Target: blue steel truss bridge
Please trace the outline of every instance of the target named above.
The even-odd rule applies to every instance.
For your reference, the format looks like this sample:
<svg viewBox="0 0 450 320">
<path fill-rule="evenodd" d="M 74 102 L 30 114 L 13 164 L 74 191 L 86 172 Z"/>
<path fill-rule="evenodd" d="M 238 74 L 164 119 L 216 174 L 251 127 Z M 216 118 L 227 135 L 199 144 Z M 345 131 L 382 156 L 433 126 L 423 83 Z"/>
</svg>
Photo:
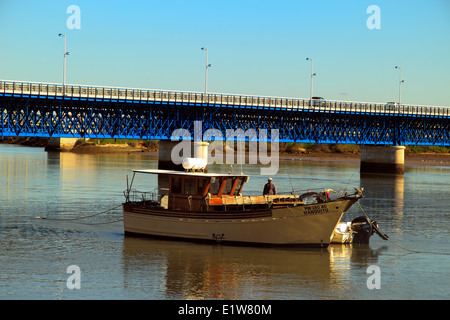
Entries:
<svg viewBox="0 0 450 320">
<path fill-rule="evenodd" d="M 225 138 L 227 129 L 256 130 L 267 129 L 268 136 L 267 140 L 271 141 L 271 129 L 278 129 L 279 142 L 332 143 L 384 145 L 429 145 L 450 146 L 450 107 L 439 107 L 332 101 L 225 94 L 218 94 L 88 86 L 80 85 L 65 85 L 10 81 L 0 81 L 0 136 L 86 138 L 143 139 L 169 140 L 176 129 L 185 129 L 194 133 L 194 121 L 201 121 L 203 132 L 209 129 L 219 130 Z"/>
</svg>

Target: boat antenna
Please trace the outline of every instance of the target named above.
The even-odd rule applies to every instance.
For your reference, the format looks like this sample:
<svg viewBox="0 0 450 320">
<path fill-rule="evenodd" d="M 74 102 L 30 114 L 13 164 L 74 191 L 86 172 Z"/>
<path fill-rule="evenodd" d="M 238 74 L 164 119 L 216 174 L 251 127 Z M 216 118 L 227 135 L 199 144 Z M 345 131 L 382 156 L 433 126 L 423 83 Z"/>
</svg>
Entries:
<svg viewBox="0 0 450 320">
<path fill-rule="evenodd" d="M 128 202 L 129 201 L 129 197 L 130 191 L 129 186 L 128 175 L 126 175 L 127 189 L 126 201 Z"/>
<path fill-rule="evenodd" d="M 344 192 L 345 192 L 348 186 L 353 179 L 354 174 L 355 176 L 355 172 L 354 170 L 348 181 L 343 191 Z"/>
<path fill-rule="evenodd" d="M 291 184 L 292 192 L 293 195 L 297 194 L 295 192 L 291 178 L 291 175 L 288 175 L 290 184 Z"/>
</svg>

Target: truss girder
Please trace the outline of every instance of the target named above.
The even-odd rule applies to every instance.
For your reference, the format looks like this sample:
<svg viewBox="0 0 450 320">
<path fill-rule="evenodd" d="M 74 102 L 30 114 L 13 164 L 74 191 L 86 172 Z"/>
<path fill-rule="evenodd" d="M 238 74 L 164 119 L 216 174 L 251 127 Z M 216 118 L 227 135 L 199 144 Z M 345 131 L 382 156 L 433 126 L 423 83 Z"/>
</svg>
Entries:
<svg viewBox="0 0 450 320">
<path fill-rule="evenodd" d="M 226 130 L 254 130 L 259 135 L 261 129 L 266 129 L 270 141 L 273 128 L 278 130 L 280 142 L 349 143 L 361 144 L 408 145 L 414 144 L 450 146 L 450 117 L 426 117 L 402 115 L 389 115 L 364 113 L 322 112 L 306 110 L 288 110 L 277 108 L 266 109 L 231 106 L 199 104 L 160 104 L 145 102 L 128 102 L 88 101 L 0 96 L 0 108 L 1 112 L 0 135 L 6 136 L 64 137 L 85 138 L 170 139 L 174 130 L 182 128 L 194 133 L 194 121 L 201 121 L 203 133 L 209 129 L 218 129 L 226 138 Z"/>
</svg>

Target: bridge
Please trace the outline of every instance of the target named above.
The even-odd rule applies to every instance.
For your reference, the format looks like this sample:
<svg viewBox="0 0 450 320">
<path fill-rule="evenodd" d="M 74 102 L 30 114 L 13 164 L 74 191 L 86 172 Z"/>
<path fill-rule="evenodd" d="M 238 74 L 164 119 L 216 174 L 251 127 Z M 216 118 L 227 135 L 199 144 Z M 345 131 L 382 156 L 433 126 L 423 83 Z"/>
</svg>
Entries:
<svg viewBox="0 0 450 320">
<path fill-rule="evenodd" d="M 266 129 L 268 142 L 272 140 L 271 129 L 278 129 L 278 142 L 335 143 L 389 146 L 422 145 L 450 146 L 450 108 L 442 107 L 334 101 L 227 94 L 189 92 L 89 86 L 83 85 L 68 85 L 2 80 L 0 84 L 1 136 L 47 137 L 60 138 L 98 138 L 168 140 L 176 129 L 182 128 L 194 132 L 194 121 L 201 121 L 203 132 L 209 129 L 219 130 L 225 138 L 227 129 L 259 130 Z"/>
</svg>

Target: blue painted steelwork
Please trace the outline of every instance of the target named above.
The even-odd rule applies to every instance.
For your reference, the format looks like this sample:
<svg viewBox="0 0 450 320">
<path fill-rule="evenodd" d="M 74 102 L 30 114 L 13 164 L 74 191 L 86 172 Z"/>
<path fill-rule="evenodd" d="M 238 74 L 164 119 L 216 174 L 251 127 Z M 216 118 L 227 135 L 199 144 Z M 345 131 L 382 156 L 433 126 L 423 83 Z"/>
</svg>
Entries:
<svg viewBox="0 0 450 320">
<path fill-rule="evenodd" d="M 450 146 L 450 108 L 401 105 L 376 104 L 330 101 L 312 101 L 301 99 L 199 93 L 82 86 L 64 86 L 51 84 L 4 81 L 0 81 L 0 107 L 1 113 L 0 136 L 47 137 L 141 139 L 170 139 L 174 130 L 182 128 L 194 133 L 194 121 L 202 121 L 202 133 L 209 129 L 219 130 L 225 139 L 227 130 L 243 129 L 248 135 L 253 130 L 258 134 L 260 129 L 267 129 L 268 141 L 272 140 L 271 129 L 278 129 L 279 142 L 300 142 L 399 145 L 433 145 Z"/>
</svg>

